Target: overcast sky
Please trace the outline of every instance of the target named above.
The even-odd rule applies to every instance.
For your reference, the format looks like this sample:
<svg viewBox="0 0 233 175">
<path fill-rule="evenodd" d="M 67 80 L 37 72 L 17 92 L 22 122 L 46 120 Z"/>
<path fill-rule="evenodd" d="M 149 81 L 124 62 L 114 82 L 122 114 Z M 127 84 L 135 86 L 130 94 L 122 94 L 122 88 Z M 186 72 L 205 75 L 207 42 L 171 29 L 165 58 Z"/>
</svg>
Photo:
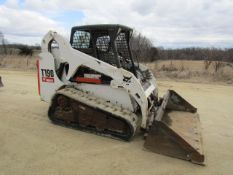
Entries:
<svg viewBox="0 0 233 175">
<path fill-rule="evenodd" d="M 18 42 L 28 44 L 35 44 L 40 42 L 44 34 L 49 30 L 56 30 L 68 38 L 72 26 L 87 24 L 110 23 L 117 23 L 129 26 L 140 32 L 150 38 L 155 46 L 160 46 L 172 48 L 191 47 L 233 47 L 233 0 L 118 0 L 114 1 L 108 0 L 0 0 L 0 30 L 5 34 L 5 38 L 11 42 Z"/>
</svg>

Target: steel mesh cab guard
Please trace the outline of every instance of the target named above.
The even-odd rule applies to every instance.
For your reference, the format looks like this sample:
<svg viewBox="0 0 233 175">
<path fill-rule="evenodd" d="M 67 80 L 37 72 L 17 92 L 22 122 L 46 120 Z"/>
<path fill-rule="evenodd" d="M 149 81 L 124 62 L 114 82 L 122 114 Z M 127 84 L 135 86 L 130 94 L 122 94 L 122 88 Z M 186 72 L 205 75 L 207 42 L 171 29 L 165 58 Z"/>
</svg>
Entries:
<svg viewBox="0 0 233 175">
<path fill-rule="evenodd" d="M 109 25 L 106 24 L 102 25 L 89 25 L 83 26 L 73 27 L 71 31 L 70 43 L 73 48 L 96 58 L 110 64 L 119 68 L 122 67 L 127 70 L 135 74 L 136 76 L 134 62 L 132 58 L 132 55 L 129 44 L 129 41 L 133 31 L 132 29 L 126 26 L 120 25 Z"/>
</svg>

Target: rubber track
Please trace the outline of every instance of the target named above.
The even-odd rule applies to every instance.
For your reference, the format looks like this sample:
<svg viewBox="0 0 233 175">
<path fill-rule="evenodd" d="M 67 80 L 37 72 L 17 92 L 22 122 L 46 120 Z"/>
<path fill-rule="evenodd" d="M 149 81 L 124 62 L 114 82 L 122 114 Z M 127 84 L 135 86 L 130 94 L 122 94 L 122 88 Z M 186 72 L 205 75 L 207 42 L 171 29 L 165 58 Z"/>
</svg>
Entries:
<svg viewBox="0 0 233 175">
<path fill-rule="evenodd" d="M 102 99 L 96 97 L 89 93 L 75 88 L 75 87 L 68 86 L 58 91 L 57 91 L 52 100 L 52 102 L 49 108 L 48 115 L 51 121 L 56 124 L 64 126 L 69 127 L 88 132 L 95 133 L 95 134 L 109 137 L 124 140 L 129 140 L 132 138 L 136 131 L 137 125 L 137 116 L 133 113 L 130 111 L 126 109 L 113 104 Z M 62 95 L 67 97 L 68 98 L 78 102 L 84 104 L 101 111 L 110 114 L 116 118 L 122 120 L 127 123 L 127 124 L 130 128 L 130 133 L 126 134 L 118 133 L 117 132 L 108 130 L 100 131 L 93 127 L 83 127 L 81 126 L 77 123 L 69 123 L 63 120 L 59 119 L 54 119 L 53 114 L 55 111 L 54 100 L 55 102 L 57 95 Z"/>
</svg>

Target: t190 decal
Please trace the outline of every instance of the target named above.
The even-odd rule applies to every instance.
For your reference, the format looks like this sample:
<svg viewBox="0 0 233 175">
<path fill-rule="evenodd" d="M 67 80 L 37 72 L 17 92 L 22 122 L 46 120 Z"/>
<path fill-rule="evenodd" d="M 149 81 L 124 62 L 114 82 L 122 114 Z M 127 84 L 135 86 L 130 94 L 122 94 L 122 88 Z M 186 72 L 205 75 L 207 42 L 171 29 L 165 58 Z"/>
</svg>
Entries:
<svg viewBox="0 0 233 175">
<path fill-rule="evenodd" d="M 41 69 L 42 77 L 42 82 L 54 83 L 54 71 L 53 70 L 45 69 Z"/>
</svg>

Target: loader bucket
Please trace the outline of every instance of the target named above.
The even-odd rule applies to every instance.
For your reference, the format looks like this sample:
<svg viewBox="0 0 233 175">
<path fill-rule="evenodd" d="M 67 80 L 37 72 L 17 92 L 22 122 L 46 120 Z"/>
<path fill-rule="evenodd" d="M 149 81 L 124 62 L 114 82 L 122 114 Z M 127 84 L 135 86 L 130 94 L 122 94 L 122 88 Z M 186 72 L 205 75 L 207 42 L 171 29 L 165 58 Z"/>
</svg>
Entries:
<svg viewBox="0 0 233 175">
<path fill-rule="evenodd" d="M 0 87 L 4 87 L 3 86 L 2 80 L 0 75 Z"/>
<path fill-rule="evenodd" d="M 163 102 L 156 112 L 155 118 L 149 129 L 144 146 L 148 149 L 154 152 L 190 161 L 194 163 L 200 164 L 204 164 L 204 156 L 203 152 L 201 132 L 199 116 L 197 113 L 197 109 L 190 104 L 173 90 L 169 90 L 164 96 Z"/>
</svg>

